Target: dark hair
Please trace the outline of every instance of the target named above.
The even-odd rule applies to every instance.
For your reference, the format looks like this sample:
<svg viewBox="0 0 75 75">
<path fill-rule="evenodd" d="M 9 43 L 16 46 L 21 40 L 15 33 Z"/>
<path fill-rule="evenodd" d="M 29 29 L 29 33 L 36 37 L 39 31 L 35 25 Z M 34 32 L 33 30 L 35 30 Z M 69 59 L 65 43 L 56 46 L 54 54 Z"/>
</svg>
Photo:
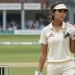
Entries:
<svg viewBox="0 0 75 75">
<path fill-rule="evenodd" d="M 50 8 L 50 13 L 49 11 L 50 15 L 49 18 L 51 22 L 54 18 L 55 17 L 51 14 L 55 12 L 55 10 L 53 10 L 54 7 L 59 4 L 64 4 L 60 2 L 57 3 L 53 3 Z"/>
</svg>

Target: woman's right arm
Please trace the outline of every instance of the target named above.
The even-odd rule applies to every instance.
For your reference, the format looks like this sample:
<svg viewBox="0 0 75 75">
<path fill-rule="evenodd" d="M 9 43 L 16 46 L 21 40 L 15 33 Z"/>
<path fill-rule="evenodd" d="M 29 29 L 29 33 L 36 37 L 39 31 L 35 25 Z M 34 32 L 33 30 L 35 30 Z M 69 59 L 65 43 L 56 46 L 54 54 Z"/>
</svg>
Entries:
<svg viewBox="0 0 75 75">
<path fill-rule="evenodd" d="M 47 54 L 47 40 L 45 27 L 41 32 L 40 38 L 39 42 L 41 43 L 41 52 L 40 57 L 38 70 L 35 75 L 42 75 L 42 72 L 46 58 Z"/>
<path fill-rule="evenodd" d="M 47 45 L 43 44 L 41 44 L 41 52 L 40 56 L 39 67 L 38 71 L 41 72 L 42 72 L 44 64 L 46 59 L 47 53 Z"/>
</svg>

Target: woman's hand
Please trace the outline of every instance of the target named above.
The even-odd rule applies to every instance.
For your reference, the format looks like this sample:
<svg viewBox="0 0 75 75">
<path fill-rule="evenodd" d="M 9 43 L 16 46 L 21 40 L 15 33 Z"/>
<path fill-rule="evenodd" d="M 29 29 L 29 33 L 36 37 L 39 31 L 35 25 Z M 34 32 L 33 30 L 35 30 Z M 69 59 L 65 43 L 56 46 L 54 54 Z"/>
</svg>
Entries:
<svg viewBox="0 0 75 75">
<path fill-rule="evenodd" d="M 42 75 L 42 73 L 43 72 L 35 71 L 35 75 Z"/>
<path fill-rule="evenodd" d="M 74 33 L 75 33 L 75 25 L 74 25 L 70 27 L 69 28 L 67 32 L 71 35 Z"/>
</svg>

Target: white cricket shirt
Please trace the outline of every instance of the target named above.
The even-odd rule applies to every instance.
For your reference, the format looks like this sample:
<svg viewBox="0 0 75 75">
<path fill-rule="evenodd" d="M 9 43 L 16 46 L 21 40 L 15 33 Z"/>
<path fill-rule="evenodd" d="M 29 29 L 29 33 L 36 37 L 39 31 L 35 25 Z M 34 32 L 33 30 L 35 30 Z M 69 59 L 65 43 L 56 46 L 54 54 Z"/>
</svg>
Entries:
<svg viewBox="0 0 75 75">
<path fill-rule="evenodd" d="M 48 26 L 44 27 L 41 33 L 40 39 L 40 43 L 47 45 L 48 45 L 48 51 L 47 62 L 59 62 L 66 61 L 72 59 L 74 59 L 73 55 L 70 50 L 70 37 L 64 38 L 63 35 L 65 34 L 66 26 L 65 28 L 66 23 L 64 22 L 63 21 L 62 27 L 58 32 L 53 28 L 52 23 L 52 21 Z"/>
</svg>

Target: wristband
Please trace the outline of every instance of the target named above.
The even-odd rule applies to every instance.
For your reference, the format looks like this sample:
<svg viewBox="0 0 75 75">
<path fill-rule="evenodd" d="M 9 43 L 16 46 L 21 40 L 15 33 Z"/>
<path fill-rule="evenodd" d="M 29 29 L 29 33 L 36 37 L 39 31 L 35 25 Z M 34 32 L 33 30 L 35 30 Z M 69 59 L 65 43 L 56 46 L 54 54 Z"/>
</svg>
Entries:
<svg viewBox="0 0 75 75">
<path fill-rule="evenodd" d="M 35 75 L 42 75 L 42 73 L 43 72 L 35 71 Z"/>
</svg>

